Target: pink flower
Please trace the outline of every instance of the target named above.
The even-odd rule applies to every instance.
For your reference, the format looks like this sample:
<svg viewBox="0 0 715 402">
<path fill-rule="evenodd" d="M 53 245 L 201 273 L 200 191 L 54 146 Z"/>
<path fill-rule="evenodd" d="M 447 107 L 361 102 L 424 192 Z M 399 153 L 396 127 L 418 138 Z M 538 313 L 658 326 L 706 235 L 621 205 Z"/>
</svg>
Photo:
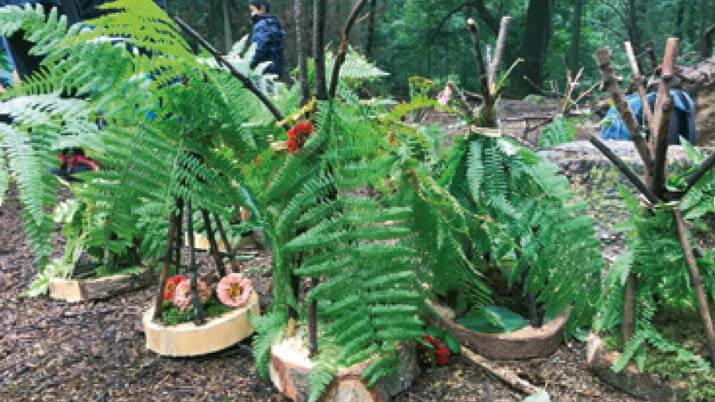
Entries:
<svg viewBox="0 0 715 402">
<path fill-rule="evenodd" d="M 219 300 L 226 306 L 234 308 L 239 308 L 245 306 L 247 303 L 252 290 L 252 286 L 250 280 L 237 273 L 230 273 L 220 280 L 217 286 L 217 295 Z"/>
<path fill-rule="evenodd" d="M 192 300 L 190 280 L 189 279 L 185 279 L 176 286 L 173 300 L 173 304 L 181 310 L 184 311 L 190 308 L 192 304 Z M 205 303 L 210 299 L 212 292 L 204 281 L 198 280 L 198 292 L 201 303 Z"/>
<path fill-rule="evenodd" d="M 451 97 L 452 93 L 451 83 L 448 83 L 443 90 L 438 93 L 437 99 L 438 103 L 444 106 L 448 104 Z"/>
</svg>

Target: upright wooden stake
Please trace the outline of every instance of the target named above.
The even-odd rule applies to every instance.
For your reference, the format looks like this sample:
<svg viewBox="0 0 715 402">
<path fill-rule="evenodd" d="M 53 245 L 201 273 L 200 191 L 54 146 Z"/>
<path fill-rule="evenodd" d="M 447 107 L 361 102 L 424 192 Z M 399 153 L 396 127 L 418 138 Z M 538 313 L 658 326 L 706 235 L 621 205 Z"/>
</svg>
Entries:
<svg viewBox="0 0 715 402">
<path fill-rule="evenodd" d="M 646 123 L 649 125 L 653 122 L 653 113 L 647 98 L 645 77 L 641 74 L 637 58 L 630 41 L 626 41 L 624 45 L 633 76 L 633 80 L 641 99 L 642 108 Z"/>
<path fill-rule="evenodd" d="M 192 298 L 192 302 L 194 313 L 194 317 L 196 325 L 202 325 L 204 322 L 204 318 L 198 292 L 198 269 L 196 264 L 195 257 L 193 222 L 193 213 L 191 200 L 188 200 L 186 204 L 187 228 L 187 235 L 189 242 L 189 263 L 190 283 Z"/>
<path fill-rule="evenodd" d="M 220 277 L 224 277 L 226 275 L 226 271 L 221 254 L 219 250 L 218 245 L 215 238 L 215 234 L 211 225 L 210 215 L 207 209 L 202 208 L 201 212 L 209 243 L 209 251 L 216 264 L 218 272 Z"/>
<path fill-rule="evenodd" d="M 674 73 L 678 47 L 678 38 L 669 38 L 667 41 L 662 67 L 661 79 L 658 90 L 654 111 L 653 120 L 650 127 L 651 143 L 651 151 L 654 156 L 654 164 L 651 179 L 649 186 L 657 196 L 662 197 L 665 190 L 665 173 L 670 121 L 673 105 L 670 93 L 671 84 Z"/>
<path fill-rule="evenodd" d="M 636 279 L 634 274 L 630 273 L 627 277 L 624 292 L 624 312 L 622 329 L 623 333 L 623 339 L 624 345 L 628 343 L 632 337 L 634 332 L 635 289 Z"/>
<path fill-rule="evenodd" d="M 317 300 L 313 299 L 310 303 L 308 309 L 308 318 L 309 346 L 310 358 L 316 355 L 318 351 L 317 332 L 318 331 L 317 324 Z M 317 278 L 311 278 L 311 287 L 313 288 L 317 286 L 319 282 Z"/>
<path fill-rule="evenodd" d="M 509 16 L 503 16 L 500 23 L 500 27 L 493 57 L 488 68 L 488 74 L 489 90 L 494 98 L 497 94 L 496 80 L 506 46 L 507 42 L 508 29 L 512 18 Z"/>
<path fill-rule="evenodd" d="M 218 232 L 219 232 L 221 239 L 225 246 L 227 253 L 229 257 L 229 263 L 231 266 L 232 272 L 236 273 L 240 271 L 239 267 L 236 260 L 236 256 L 233 247 L 230 243 L 220 217 L 216 214 L 214 214 L 214 218 L 216 222 Z"/>
<path fill-rule="evenodd" d="M 179 198 L 176 201 L 176 212 L 177 210 L 176 219 L 176 239 L 175 254 L 174 261 L 176 270 L 175 271 L 176 275 L 180 274 L 181 268 L 181 256 L 183 245 L 184 247 L 183 241 L 184 241 L 182 224 L 184 216 L 184 204 L 183 199 Z"/>
<path fill-rule="evenodd" d="M 307 53 L 308 52 L 305 34 L 304 9 L 304 5 L 303 0 L 294 0 L 294 16 L 296 27 L 296 47 L 298 60 L 301 94 L 300 106 L 304 106 L 310 101 L 310 90 L 308 80 Z"/>
<path fill-rule="evenodd" d="M 678 233 L 683 251 L 688 267 L 691 280 L 695 293 L 698 304 L 699 310 L 706 334 L 711 363 L 715 368 L 715 329 L 709 309 L 708 300 L 698 266 L 689 241 L 684 219 L 681 211 L 675 206 L 672 210 L 677 227 Z"/>
<path fill-rule="evenodd" d="M 653 163 L 653 159 L 650 151 L 645 141 L 638 128 L 638 124 L 623 93 L 620 88 L 613 69 L 611 65 L 611 51 L 607 48 L 602 48 L 597 51 L 596 56 L 599 68 L 601 72 L 604 84 L 610 93 L 617 109 L 628 129 L 631 139 L 643 162 L 646 173 L 646 177 L 652 176 Z"/>
<path fill-rule="evenodd" d="M 172 248 L 174 244 L 174 239 L 176 232 L 176 218 L 175 220 L 176 213 L 172 212 L 169 218 L 169 227 L 167 237 L 167 245 L 159 281 L 159 286 L 156 295 L 155 294 L 153 319 L 155 320 L 160 318 L 161 314 L 164 289 L 165 289 L 170 263 L 171 265 Z"/>
</svg>

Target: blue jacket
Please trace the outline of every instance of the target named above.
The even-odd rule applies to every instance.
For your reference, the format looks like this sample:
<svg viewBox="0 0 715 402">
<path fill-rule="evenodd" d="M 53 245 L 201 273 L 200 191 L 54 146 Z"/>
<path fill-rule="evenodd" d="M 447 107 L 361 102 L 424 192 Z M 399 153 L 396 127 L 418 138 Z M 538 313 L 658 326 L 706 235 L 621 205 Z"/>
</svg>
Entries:
<svg viewBox="0 0 715 402">
<path fill-rule="evenodd" d="M 284 58 L 283 53 L 285 46 L 285 32 L 276 17 L 269 15 L 254 15 L 252 19 L 253 24 L 251 40 L 256 46 L 255 53 L 251 61 L 250 66 L 253 70 L 261 63 L 271 61 L 272 63 L 264 72 L 279 75 L 283 75 L 284 63 Z"/>
<path fill-rule="evenodd" d="M 692 143 L 696 142 L 696 133 L 694 117 L 695 113 L 693 100 L 686 92 L 679 90 L 671 90 L 670 94 L 674 102 L 674 106 L 669 127 L 669 144 L 680 144 L 680 135 Z M 608 140 L 630 140 L 630 135 L 626 126 L 615 107 L 611 107 L 604 120 L 605 124 L 601 131 L 601 137 Z M 627 97 L 629 105 L 638 123 L 641 125 L 645 124 L 640 95 L 634 94 Z M 655 92 L 647 93 L 648 101 L 652 109 L 655 103 L 656 96 Z"/>
<path fill-rule="evenodd" d="M 2 57 L 4 58 L 4 64 L 0 68 L 0 84 L 5 87 L 10 87 L 13 83 L 13 70 L 15 70 L 15 65 L 13 57 L 10 51 L 10 46 L 8 41 L 6 37 L 1 37 L 0 41 L 2 53 Z"/>
</svg>

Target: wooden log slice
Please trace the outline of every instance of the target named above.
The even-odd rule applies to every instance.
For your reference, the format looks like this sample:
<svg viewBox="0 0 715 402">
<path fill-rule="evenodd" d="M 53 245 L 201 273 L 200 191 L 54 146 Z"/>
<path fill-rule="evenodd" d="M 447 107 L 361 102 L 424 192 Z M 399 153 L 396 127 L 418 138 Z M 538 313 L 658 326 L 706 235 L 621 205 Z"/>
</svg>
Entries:
<svg viewBox="0 0 715 402">
<path fill-rule="evenodd" d="M 454 314 L 447 307 L 431 305 L 436 314 L 427 318 L 433 325 L 442 327 L 452 332 L 459 342 L 474 350 L 481 355 L 494 360 L 513 360 L 528 359 L 548 356 L 558 348 L 563 339 L 563 329 L 569 317 L 569 311 L 565 311 L 539 328 L 535 328 L 530 325 L 516 331 L 492 334 L 476 332 L 459 324 L 455 321 Z"/>
<path fill-rule="evenodd" d="M 647 373 L 640 372 L 632 362 L 617 374 L 611 368 L 620 358 L 620 353 L 606 350 L 603 340 L 597 335 L 592 333 L 588 340 L 587 353 L 587 364 L 590 370 L 603 380 L 614 387 L 635 397 L 654 402 L 674 402 L 686 400 L 684 386 L 679 386 L 675 384 L 666 384 Z"/>
<path fill-rule="evenodd" d="M 154 309 L 153 307 L 144 313 L 143 322 L 147 348 L 163 356 L 180 357 L 199 356 L 219 351 L 229 347 L 239 342 L 253 334 L 254 330 L 249 321 L 249 311 L 259 315 L 258 295 L 253 291 L 245 307 L 237 309 L 215 318 L 208 320 L 204 325 L 198 326 L 192 322 L 188 322 L 173 326 L 164 326 L 160 322 L 152 320 Z"/>
<path fill-rule="evenodd" d="M 72 303 L 106 299 L 116 295 L 148 286 L 153 281 L 153 271 L 149 268 L 144 266 L 139 273 L 133 274 L 122 274 L 90 279 L 71 279 L 51 278 L 49 285 L 49 294 L 52 299 L 61 300 Z"/>
<path fill-rule="evenodd" d="M 348 368 L 340 368 L 334 380 L 328 387 L 321 399 L 324 402 L 381 402 L 390 401 L 392 397 L 408 388 L 419 374 L 420 370 L 416 350 L 413 344 L 400 346 L 399 352 L 399 363 L 396 374 L 382 379 L 370 390 L 361 378 L 362 371 L 372 362 L 372 358 Z M 315 364 L 309 359 L 307 350 L 298 337 L 286 339 L 271 348 L 270 377 L 275 387 L 288 398 L 295 402 L 308 402 L 309 390 L 309 375 Z"/>
</svg>

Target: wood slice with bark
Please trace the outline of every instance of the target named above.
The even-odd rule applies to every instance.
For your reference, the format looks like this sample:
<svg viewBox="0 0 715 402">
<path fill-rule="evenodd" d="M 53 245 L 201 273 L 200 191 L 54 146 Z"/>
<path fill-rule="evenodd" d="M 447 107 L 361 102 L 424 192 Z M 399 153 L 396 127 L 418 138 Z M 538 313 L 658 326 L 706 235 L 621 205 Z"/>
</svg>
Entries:
<svg viewBox="0 0 715 402">
<path fill-rule="evenodd" d="M 137 274 L 123 274 L 97 278 L 87 279 L 71 279 L 51 278 L 49 285 L 49 292 L 50 298 L 57 300 L 61 300 L 72 303 L 106 299 L 129 291 L 143 288 L 149 285 L 154 278 L 153 271 L 149 268 L 144 267 Z"/>
</svg>

